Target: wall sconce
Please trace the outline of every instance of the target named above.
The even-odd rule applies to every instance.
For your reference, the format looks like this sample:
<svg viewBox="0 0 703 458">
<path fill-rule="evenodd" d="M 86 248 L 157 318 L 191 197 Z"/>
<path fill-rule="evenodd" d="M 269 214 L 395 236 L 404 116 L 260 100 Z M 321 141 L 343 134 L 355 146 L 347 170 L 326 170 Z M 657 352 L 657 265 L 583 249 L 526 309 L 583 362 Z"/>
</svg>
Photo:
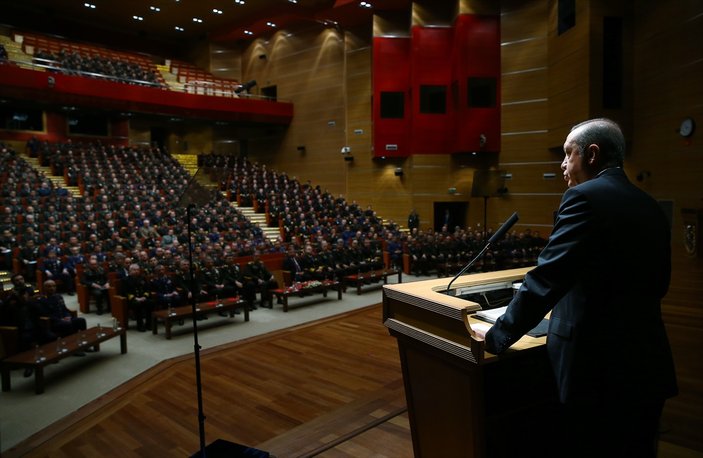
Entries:
<svg viewBox="0 0 703 458">
<path fill-rule="evenodd" d="M 397 167 L 394 172 L 394 175 L 397 176 L 403 176 L 403 171 L 402 167 Z"/>
</svg>

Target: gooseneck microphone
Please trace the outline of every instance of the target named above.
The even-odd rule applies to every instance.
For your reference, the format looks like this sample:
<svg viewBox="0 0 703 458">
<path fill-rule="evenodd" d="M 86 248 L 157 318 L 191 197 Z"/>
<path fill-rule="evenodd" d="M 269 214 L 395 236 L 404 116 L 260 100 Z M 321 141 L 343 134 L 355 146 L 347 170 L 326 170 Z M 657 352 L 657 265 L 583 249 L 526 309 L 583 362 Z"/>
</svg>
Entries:
<svg viewBox="0 0 703 458">
<path fill-rule="evenodd" d="M 458 273 L 457 273 L 449 283 L 446 290 L 446 294 L 448 294 L 451 286 L 454 281 L 468 270 L 477 260 L 481 258 L 490 246 L 505 235 L 519 219 L 518 213 L 514 212 L 511 216 L 493 235 L 481 251 Z"/>
</svg>

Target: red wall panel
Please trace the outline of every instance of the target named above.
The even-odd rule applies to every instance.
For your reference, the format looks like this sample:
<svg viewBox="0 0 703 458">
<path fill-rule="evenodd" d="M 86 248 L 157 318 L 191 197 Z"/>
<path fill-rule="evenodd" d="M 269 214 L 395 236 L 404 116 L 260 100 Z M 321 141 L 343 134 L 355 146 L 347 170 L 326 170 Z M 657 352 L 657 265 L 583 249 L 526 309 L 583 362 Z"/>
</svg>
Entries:
<svg viewBox="0 0 703 458">
<path fill-rule="evenodd" d="M 454 44 L 456 49 L 455 56 L 454 78 L 458 84 L 456 127 L 455 143 L 454 148 L 455 152 L 485 151 L 496 152 L 500 151 L 500 29 L 499 16 L 462 15 L 456 18 Z M 496 83 L 495 90 L 495 106 L 488 108 L 477 108 L 468 106 L 467 84 L 470 77 L 494 78 Z M 486 141 L 485 145 L 480 144 L 481 135 L 485 136 Z"/>
<path fill-rule="evenodd" d="M 373 114 L 374 136 L 373 146 L 375 157 L 387 156 L 403 157 L 411 155 L 409 136 L 410 130 L 410 115 L 411 111 L 409 94 L 410 84 L 410 38 L 403 38 L 375 37 L 373 43 Z M 391 119 L 381 118 L 381 92 L 402 92 L 404 96 L 404 115 L 402 119 L 395 118 Z M 395 145 L 397 150 L 388 150 L 386 145 Z"/>
<path fill-rule="evenodd" d="M 450 101 L 452 66 L 453 28 L 422 27 L 416 26 L 412 30 L 411 78 L 412 110 L 411 130 L 412 134 L 412 154 L 447 154 L 452 152 L 454 129 L 454 114 Z M 445 86 L 446 90 L 446 112 L 442 114 L 429 114 L 420 112 L 420 89 L 422 85 Z"/>
</svg>

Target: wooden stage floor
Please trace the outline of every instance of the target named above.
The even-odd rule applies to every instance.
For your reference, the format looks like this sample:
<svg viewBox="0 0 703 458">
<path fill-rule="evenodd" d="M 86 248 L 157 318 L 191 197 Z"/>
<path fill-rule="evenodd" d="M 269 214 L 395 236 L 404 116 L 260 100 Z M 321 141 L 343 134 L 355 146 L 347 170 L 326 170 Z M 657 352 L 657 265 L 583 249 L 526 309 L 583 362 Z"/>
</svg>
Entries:
<svg viewBox="0 0 703 458">
<path fill-rule="evenodd" d="M 380 304 L 334 317 L 211 349 L 201 354 L 206 444 L 219 438 L 265 450 L 279 458 L 308 456 L 347 457 L 369 456 L 412 457 L 412 447 L 406 411 L 400 365 L 396 343 L 382 324 Z M 199 449 L 199 432 L 193 355 L 165 361 L 7 451 L 3 456 L 102 457 L 188 457 Z"/>
</svg>

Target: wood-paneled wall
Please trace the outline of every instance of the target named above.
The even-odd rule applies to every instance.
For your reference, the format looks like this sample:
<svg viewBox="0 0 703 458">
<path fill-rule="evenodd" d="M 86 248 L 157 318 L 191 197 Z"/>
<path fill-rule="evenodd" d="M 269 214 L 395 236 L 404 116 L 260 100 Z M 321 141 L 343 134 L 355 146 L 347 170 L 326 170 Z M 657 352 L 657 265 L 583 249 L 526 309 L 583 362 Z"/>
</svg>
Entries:
<svg viewBox="0 0 703 458">
<path fill-rule="evenodd" d="M 703 451 L 703 439 L 699 433 L 703 428 L 703 361 L 698 352 L 703 346 L 703 257 L 692 258 L 686 255 L 683 242 L 684 227 L 681 215 L 682 208 L 703 209 L 703 133 L 699 130 L 689 139 L 684 139 L 676 133 L 681 120 L 691 115 L 699 125 L 703 124 L 703 28 L 703 2 L 645 1 L 637 2 L 632 12 L 633 34 L 633 90 L 632 141 L 626 161 L 627 174 L 632 178 L 642 171 L 649 171 L 651 175 L 638 184 L 656 198 L 673 201 L 673 225 L 672 229 L 673 269 L 670 290 L 663 304 L 664 319 L 667 324 L 677 366 L 680 394 L 667 403 L 664 420 L 671 430 L 672 441 Z"/>
</svg>

